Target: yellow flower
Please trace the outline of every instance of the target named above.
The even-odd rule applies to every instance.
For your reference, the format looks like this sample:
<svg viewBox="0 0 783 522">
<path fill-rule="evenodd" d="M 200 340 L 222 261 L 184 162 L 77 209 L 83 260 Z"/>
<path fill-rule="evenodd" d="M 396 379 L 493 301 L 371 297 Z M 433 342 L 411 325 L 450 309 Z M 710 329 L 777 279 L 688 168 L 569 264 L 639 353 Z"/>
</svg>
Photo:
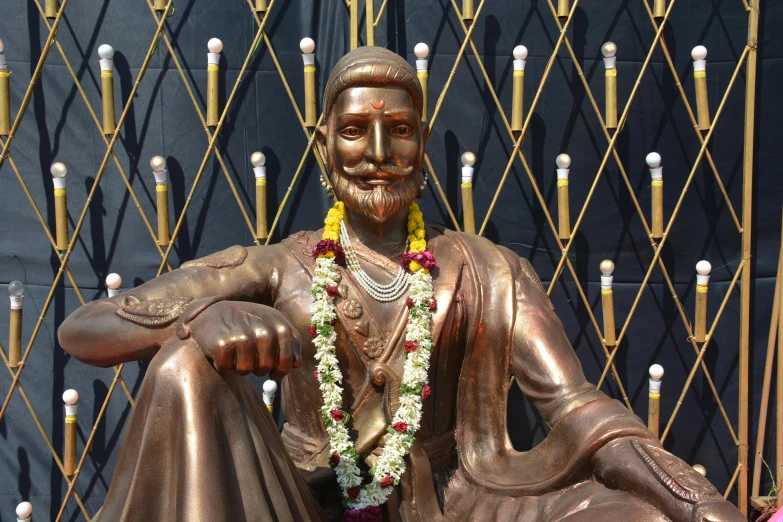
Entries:
<svg viewBox="0 0 783 522">
<path fill-rule="evenodd" d="M 421 265 L 415 261 L 411 261 L 409 265 L 409 270 L 412 272 L 416 272 L 422 269 Z"/>
<path fill-rule="evenodd" d="M 415 252 L 426 250 L 426 241 L 424 240 L 417 240 L 410 243 L 410 251 Z"/>
<path fill-rule="evenodd" d="M 321 254 L 317 257 L 322 258 L 322 257 L 329 258 L 334 258 L 335 256 L 334 252 L 328 252 L 324 254 Z"/>
<path fill-rule="evenodd" d="M 416 221 L 412 220 L 409 219 L 407 223 L 407 228 L 408 232 L 412 234 L 418 227 L 418 223 L 417 225 Z"/>
<path fill-rule="evenodd" d="M 334 232 L 329 230 L 325 230 L 323 234 L 322 239 L 330 239 L 334 241 L 338 241 L 339 239 L 339 233 Z"/>
<path fill-rule="evenodd" d="M 415 235 L 417 239 L 425 239 L 425 230 L 424 228 L 420 228 L 415 231 Z"/>
<path fill-rule="evenodd" d="M 336 217 L 331 215 L 331 211 L 327 216 L 324 222 L 327 226 L 330 225 L 334 225 L 339 226 L 339 224 L 341 220 Z"/>
</svg>

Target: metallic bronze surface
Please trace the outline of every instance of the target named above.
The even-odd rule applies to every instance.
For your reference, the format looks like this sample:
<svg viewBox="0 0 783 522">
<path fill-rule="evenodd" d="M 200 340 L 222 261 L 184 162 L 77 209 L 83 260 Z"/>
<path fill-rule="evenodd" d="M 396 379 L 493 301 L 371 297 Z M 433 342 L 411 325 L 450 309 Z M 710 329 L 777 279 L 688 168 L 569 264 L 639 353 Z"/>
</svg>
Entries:
<svg viewBox="0 0 783 522">
<path fill-rule="evenodd" d="M 340 492 L 328 463 L 329 441 L 319 413 L 321 402 L 308 326 L 311 303 L 310 289 L 315 263 L 310 253 L 321 232 L 303 232 L 268 247 L 234 248 L 187 265 L 116 297 L 91 303 L 75 311 L 59 329 L 60 344 L 79 360 L 102 367 L 153 356 L 126 435 L 100 521 L 183 520 L 195 521 L 264 520 L 339 520 L 342 512 Z M 663 449 L 639 419 L 589 384 L 541 285 L 527 260 L 478 236 L 428 228 L 428 248 L 439 262 L 433 274 L 437 310 L 434 315 L 430 383 L 433 394 L 424 404 L 421 426 L 407 461 L 407 472 L 383 509 L 386 521 L 432 521 L 743 521 L 735 507 L 717 498 L 701 476 Z M 407 209 L 417 190 L 428 129 L 421 122 L 421 91 L 411 66 L 388 51 L 375 47 L 351 52 L 339 62 L 327 84 L 324 106 L 326 126 L 318 129 L 318 146 L 331 172 L 337 197 L 346 203 L 351 238 L 364 270 L 377 281 L 390 281 L 405 249 Z M 337 298 L 336 346 L 357 450 L 371 466 L 399 400 L 398 389 L 405 359 L 406 297 L 384 304 L 369 297 L 350 272 L 340 268 L 340 294 Z M 544 442 L 524 453 L 511 448 L 506 427 L 509 380 L 511 376 L 552 429 Z M 196 307 L 186 340 L 178 338 L 176 323 L 146 326 L 115 314 L 129 304 L 154 302 L 179 295 L 194 300 L 180 316 Z M 282 406 L 287 422 L 280 436 L 260 395 L 244 375 L 251 372 L 281 380 Z M 373 100 L 383 99 L 384 110 L 367 111 Z"/>
</svg>

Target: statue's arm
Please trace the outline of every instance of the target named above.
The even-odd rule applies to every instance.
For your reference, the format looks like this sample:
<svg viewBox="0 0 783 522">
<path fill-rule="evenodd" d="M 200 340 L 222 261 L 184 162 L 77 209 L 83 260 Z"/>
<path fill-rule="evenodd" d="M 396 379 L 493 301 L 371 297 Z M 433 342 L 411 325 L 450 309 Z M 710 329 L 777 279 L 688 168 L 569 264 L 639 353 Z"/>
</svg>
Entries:
<svg viewBox="0 0 783 522">
<path fill-rule="evenodd" d="M 175 338 L 176 321 L 167 320 L 166 311 L 177 314 L 177 302 L 195 304 L 205 298 L 220 298 L 230 301 L 248 301 L 271 305 L 285 264 L 286 250 L 282 245 L 249 248 L 237 247 L 185 264 L 180 268 L 114 297 L 91 302 L 73 312 L 59 327 L 58 336 L 61 346 L 78 360 L 96 366 L 108 366 L 153 356 L 163 343 Z M 145 317 L 135 315 L 139 304 L 152 303 L 160 310 Z M 130 310 L 124 315 L 123 310 Z"/>
</svg>

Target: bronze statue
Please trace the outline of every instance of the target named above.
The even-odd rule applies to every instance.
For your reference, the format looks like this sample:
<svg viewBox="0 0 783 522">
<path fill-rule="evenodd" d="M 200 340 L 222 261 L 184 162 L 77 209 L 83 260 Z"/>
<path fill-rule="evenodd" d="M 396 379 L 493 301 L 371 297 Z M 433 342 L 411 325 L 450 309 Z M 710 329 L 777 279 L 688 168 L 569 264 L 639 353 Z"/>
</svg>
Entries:
<svg viewBox="0 0 783 522">
<path fill-rule="evenodd" d="M 60 344 L 78 360 L 102 367 L 152 356 L 99 521 L 374 520 L 407 521 L 739 521 L 745 519 L 700 475 L 664 449 L 636 416 L 589 384 L 530 262 L 482 237 L 426 228 L 427 255 L 413 247 L 420 238 L 411 204 L 424 187 L 420 177 L 428 127 L 421 122 L 422 92 L 414 71 L 401 57 L 379 47 L 362 47 L 340 59 L 327 84 L 323 103 L 326 125 L 317 129 L 318 147 L 330 170 L 335 195 L 344 205 L 343 252 L 330 231 L 338 222 L 327 220 L 327 231 L 297 233 L 276 245 L 246 248 L 239 246 L 184 264 L 181 268 L 113 298 L 90 303 L 73 313 L 59 329 Z M 345 412 L 333 417 L 349 429 L 365 482 L 400 427 L 389 425 L 408 389 L 402 383 L 406 354 L 413 351 L 408 323 L 415 312 L 430 316 L 431 354 L 420 418 L 401 477 L 381 485 L 388 497 L 381 510 L 344 510 L 343 501 L 351 502 L 336 481 L 334 457 L 325 425 L 334 422 L 322 411 L 325 376 L 318 374 L 314 337 L 331 335 L 341 371 Z M 513 450 L 506 433 L 506 403 L 511 376 L 552 428 L 544 442 L 526 453 Z M 338 261 L 351 256 L 327 288 L 337 319 L 315 323 L 312 287 L 323 257 Z M 282 405 L 287 421 L 281 436 L 247 373 L 281 379 Z M 430 274 L 434 296 L 421 307 L 390 281 L 406 280 L 399 259 L 408 269 Z"/>
</svg>

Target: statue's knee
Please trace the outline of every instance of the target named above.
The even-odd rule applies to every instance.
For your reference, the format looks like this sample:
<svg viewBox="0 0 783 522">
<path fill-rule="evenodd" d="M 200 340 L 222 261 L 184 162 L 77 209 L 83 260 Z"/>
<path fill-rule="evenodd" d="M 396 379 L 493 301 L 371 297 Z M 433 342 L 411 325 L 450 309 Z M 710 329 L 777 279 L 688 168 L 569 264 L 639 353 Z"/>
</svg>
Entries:
<svg viewBox="0 0 783 522">
<path fill-rule="evenodd" d="M 174 393 L 191 392 L 210 388 L 222 381 L 219 375 L 199 349 L 192 342 L 185 341 L 169 343 L 160 349 L 151 362 L 145 377 L 145 383 L 148 379 L 157 390 L 166 390 Z"/>
</svg>

